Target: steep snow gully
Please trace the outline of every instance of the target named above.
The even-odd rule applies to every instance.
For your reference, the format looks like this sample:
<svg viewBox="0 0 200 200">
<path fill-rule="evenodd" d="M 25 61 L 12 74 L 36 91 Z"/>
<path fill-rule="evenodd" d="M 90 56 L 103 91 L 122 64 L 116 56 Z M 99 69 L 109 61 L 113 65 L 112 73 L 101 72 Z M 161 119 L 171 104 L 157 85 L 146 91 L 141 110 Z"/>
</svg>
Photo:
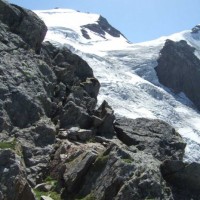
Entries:
<svg viewBox="0 0 200 200">
<path fill-rule="evenodd" d="M 200 33 L 197 26 L 193 31 L 190 30 L 157 39 L 152 41 L 140 43 L 132 44 L 118 31 L 109 24 L 106 19 L 97 14 L 83 13 L 77 11 L 66 9 L 55 9 L 51 10 L 35 11 L 44 21 L 48 27 L 48 31 L 45 40 L 49 41 L 58 46 L 64 45 L 87 61 L 92 68 L 96 77 L 100 81 L 101 85 L 100 93 L 98 97 L 99 104 L 105 99 L 115 109 L 115 114 L 132 118 L 144 117 L 149 118 L 155 118 L 163 120 L 174 126 L 177 131 L 182 135 L 187 144 L 185 156 L 185 160 L 200 162 L 200 113 L 184 93 L 175 94 L 173 91 L 159 83 L 158 78 L 154 69 L 157 65 L 157 61 L 159 54 L 167 39 L 175 41 L 185 40 L 187 43 L 195 48 L 195 55 L 200 59 Z"/>
</svg>

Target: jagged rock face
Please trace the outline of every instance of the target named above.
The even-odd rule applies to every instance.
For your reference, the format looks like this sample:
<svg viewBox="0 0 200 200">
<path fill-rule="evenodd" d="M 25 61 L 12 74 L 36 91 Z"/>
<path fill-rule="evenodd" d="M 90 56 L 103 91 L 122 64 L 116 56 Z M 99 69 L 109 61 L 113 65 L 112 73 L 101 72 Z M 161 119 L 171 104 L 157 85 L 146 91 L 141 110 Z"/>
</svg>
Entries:
<svg viewBox="0 0 200 200">
<path fill-rule="evenodd" d="M 196 57 L 194 53 L 195 49 L 187 44 L 185 41 L 174 42 L 170 40 L 167 40 L 163 48 L 160 53 L 160 56 L 158 60 L 158 64 L 155 69 L 157 73 L 159 80 L 163 85 L 172 89 L 175 93 L 184 92 L 187 97 L 195 104 L 198 109 L 200 109 L 200 60 Z"/>
<path fill-rule="evenodd" d="M 95 143 L 83 144 L 72 143 L 68 141 L 59 146 L 54 156 L 54 158 L 50 166 L 51 175 L 58 178 L 59 177 L 60 186 L 65 188 L 62 193 L 62 198 L 68 200 L 66 199 L 92 198 L 100 200 L 107 199 L 119 199 L 123 200 L 136 199 L 169 199 L 172 195 L 169 190 L 167 194 L 167 188 L 163 179 L 162 178 L 159 167 L 160 165 L 160 161 L 156 159 L 151 155 L 138 150 L 135 147 L 129 148 L 118 140 L 105 140 L 98 138 Z"/>
<path fill-rule="evenodd" d="M 162 161 L 166 159 L 181 160 L 183 157 L 184 150 L 186 145 L 183 141 L 181 137 L 175 130 L 175 129 L 166 123 L 160 120 L 152 120 L 143 118 L 133 119 L 122 118 L 118 118 L 115 123 L 115 130 L 117 135 L 119 139 L 129 146 L 134 145 L 140 150 L 147 153 L 151 153 L 157 159 Z"/>
<path fill-rule="evenodd" d="M 27 197 L 23 191 L 41 182 L 47 172 L 47 166 L 54 150 L 53 146 L 56 140 L 57 129 L 68 126 L 73 126 L 77 125 L 83 127 L 90 122 L 90 128 L 92 123 L 92 112 L 96 105 L 100 83 L 94 78 L 92 70 L 86 62 L 76 55 L 72 54 L 68 49 L 64 48 L 59 49 L 54 47 L 48 43 L 43 45 L 40 55 L 38 55 L 44 35 L 46 31 L 46 27 L 42 21 L 31 11 L 0 1 L 0 61 L 0 132 L 0 149 L 11 148 L 12 141 L 16 141 L 16 145 L 12 145 L 12 154 L 8 154 L 8 160 L 11 155 L 16 156 L 18 149 L 20 156 L 24 156 L 18 168 L 24 168 L 22 183 L 15 186 L 19 188 L 18 194 L 13 193 L 15 199 L 32 199 L 32 197 Z M 3 194 L 4 199 L 12 199 L 8 194 L 8 187 L 0 189 L 0 198 Z M 78 107 L 78 114 L 83 117 L 77 121 L 74 108 Z M 7 175 L 8 182 L 12 180 L 9 174 Z M 74 107 L 70 107 L 70 101 Z M 68 113 L 68 115 L 63 114 Z"/>
<path fill-rule="evenodd" d="M 74 81 L 85 81 L 89 77 L 94 77 L 93 72 L 91 68 L 87 63 L 87 62 L 80 58 L 79 56 L 72 53 L 68 49 L 64 47 L 64 48 L 59 49 L 55 47 L 48 42 L 47 42 L 43 44 L 43 55 L 44 53 L 46 57 L 49 57 L 52 62 L 54 66 L 54 70 L 59 80 L 66 84 L 72 85 L 78 83 L 74 83 Z M 73 80 L 76 78 L 78 80 Z M 68 80 L 71 78 L 71 81 Z"/>
<path fill-rule="evenodd" d="M 35 49 L 36 53 L 40 51 L 41 43 L 46 35 L 47 29 L 46 25 L 44 23 L 36 14 L 31 11 L 12 4 L 12 5 L 4 1 L 0 1 L 0 20 L 9 27 L 10 31 L 17 34 L 22 37 L 22 38 L 31 48 Z"/>
<path fill-rule="evenodd" d="M 107 33 L 114 37 L 121 37 L 119 36 L 123 34 L 122 33 L 110 25 L 106 19 L 104 17 L 100 16 L 97 22 L 97 24 L 88 24 L 80 27 L 82 28 L 81 30 L 83 35 L 86 39 L 90 39 L 89 35 L 87 33 L 87 29 L 88 29 L 96 33 L 102 37 L 104 37 L 106 33 Z"/>
</svg>

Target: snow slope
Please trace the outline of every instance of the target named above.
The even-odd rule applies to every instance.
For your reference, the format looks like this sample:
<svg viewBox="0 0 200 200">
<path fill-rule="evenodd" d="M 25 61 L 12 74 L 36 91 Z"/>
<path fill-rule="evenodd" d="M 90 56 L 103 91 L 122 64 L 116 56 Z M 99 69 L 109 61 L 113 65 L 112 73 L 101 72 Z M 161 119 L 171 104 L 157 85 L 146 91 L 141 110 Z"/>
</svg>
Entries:
<svg viewBox="0 0 200 200">
<path fill-rule="evenodd" d="M 200 35 L 196 34 L 191 34 L 191 31 L 185 31 L 144 43 L 130 44 L 124 36 L 116 37 L 111 36 L 109 33 L 105 32 L 104 38 L 96 32 L 86 29 L 87 33 L 91 39 L 87 39 L 82 35 L 81 26 L 88 24 L 98 24 L 99 15 L 87 13 L 82 13 L 77 11 L 66 9 L 54 9 L 43 11 L 35 11 L 45 22 L 49 29 L 45 40 L 50 41 L 58 46 L 66 45 L 74 52 L 78 54 L 89 63 L 93 70 L 95 75 L 101 83 L 101 88 L 99 96 L 99 105 L 105 99 L 112 106 L 115 111 L 116 115 L 120 115 L 132 118 L 142 117 L 162 119 L 175 127 L 177 131 L 181 134 L 187 143 L 185 159 L 189 161 L 195 161 L 200 162 L 200 114 L 186 96 L 182 93 L 178 95 L 173 94 L 171 91 L 160 84 L 156 75 L 154 68 L 157 64 L 157 60 L 160 51 L 164 44 L 166 39 L 170 39 L 175 41 L 184 40 L 197 49 L 195 53 L 200 59 Z"/>
</svg>

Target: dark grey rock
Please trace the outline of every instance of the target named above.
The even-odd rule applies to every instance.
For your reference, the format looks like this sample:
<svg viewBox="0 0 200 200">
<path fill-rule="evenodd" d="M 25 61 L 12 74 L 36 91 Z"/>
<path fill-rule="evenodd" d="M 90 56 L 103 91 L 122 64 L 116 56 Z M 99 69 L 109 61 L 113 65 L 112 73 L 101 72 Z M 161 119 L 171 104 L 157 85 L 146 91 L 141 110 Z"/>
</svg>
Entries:
<svg viewBox="0 0 200 200">
<path fill-rule="evenodd" d="M 160 56 L 158 60 L 158 65 L 155 67 L 160 83 L 167 87 L 171 89 L 176 93 L 184 92 L 187 97 L 195 104 L 198 109 L 200 108 L 200 60 L 196 57 L 194 53 L 195 49 L 187 44 L 187 42 L 183 40 L 178 42 L 170 41 L 172 40 L 167 40 L 163 48 L 160 52 Z"/>
<path fill-rule="evenodd" d="M 87 78 L 86 81 L 81 83 L 81 86 L 83 86 L 84 90 L 88 93 L 90 97 L 97 99 L 97 96 L 99 92 L 100 86 L 100 84 L 98 80 L 94 78 Z"/>
<path fill-rule="evenodd" d="M 135 120 L 123 119 L 117 120 L 117 124 L 113 125 L 115 118 L 113 109 L 104 101 L 100 107 L 96 110 L 97 97 L 100 85 L 97 79 L 95 79 L 91 68 L 85 61 L 65 47 L 57 48 L 48 42 L 44 43 L 40 52 L 41 42 L 46 31 L 46 27 L 35 14 L 28 10 L 0 1 L 0 133 L 0 142 L 15 141 L 17 145 L 12 149 L 0 150 L 0 199 L 12 200 L 36 200 L 30 187 L 46 191 L 55 191 L 44 182 L 45 178 L 49 175 L 59 182 L 55 189 L 61 194 L 63 199 L 95 198 L 99 200 L 112 199 L 173 199 L 172 188 L 167 188 L 166 183 L 160 172 L 161 159 L 182 159 L 185 146 L 181 138 L 172 127 L 158 120 L 139 119 Z M 87 32 L 87 28 L 104 36 L 106 32 L 115 37 L 119 37 L 121 33 L 109 25 L 105 19 L 100 17 L 97 24 L 82 28 Z M 121 141 L 115 137 L 116 131 L 118 137 Z"/>
<path fill-rule="evenodd" d="M 67 138 L 73 140 L 78 141 L 76 140 L 83 141 L 88 141 L 92 139 L 93 137 L 94 139 L 94 134 L 92 130 L 81 129 L 76 127 L 73 127 L 67 130 L 66 131 Z"/>
<path fill-rule="evenodd" d="M 22 162 L 19 156 L 16 155 L 13 151 L 9 150 L 0 150 L 0 190 L 2 195 L 2 199 L 15 200 L 25 200 L 29 199 L 31 200 L 35 200 L 34 194 L 33 194 L 29 185 L 26 180 L 25 171 L 24 166 L 23 168 Z"/>
<path fill-rule="evenodd" d="M 200 184 L 200 164 L 196 163 L 185 163 L 181 161 L 167 160 L 165 160 L 161 165 L 161 172 L 165 180 L 172 186 L 176 196 L 180 196 L 186 195 L 185 198 L 190 199 L 199 199 L 200 197 L 200 190 L 199 192 Z"/>
<path fill-rule="evenodd" d="M 92 120 L 88 113 L 81 107 L 76 105 L 74 102 L 70 101 L 65 105 L 65 107 L 63 109 L 63 113 L 60 114 L 60 118 L 61 128 L 66 128 L 71 126 L 75 126 L 77 125 L 81 127 L 79 128 L 86 128 L 86 129 L 91 127 L 92 121 Z"/>
<path fill-rule="evenodd" d="M 143 118 L 133 119 L 122 118 L 118 118 L 115 123 L 115 130 L 119 139 L 123 142 L 129 146 L 134 145 L 138 148 L 137 149 L 153 155 L 156 158 L 160 160 L 170 159 L 174 159 L 178 160 L 183 158 L 185 146 L 186 146 L 181 137 L 175 130 L 175 129 L 168 124 L 163 121 L 159 120 L 152 120 Z"/>
<path fill-rule="evenodd" d="M 31 145 L 31 146 L 33 145 L 39 147 L 44 147 L 55 143 L 56 130 L 55 125 L 48 119 L 44 119 L 46 118 L 42 119 L 28 128 L 20 129 L 17 128 L 13 129 L 12 133 L 23 145 L 27 143 Z"/>
<path fill-rule="evenodd" d="M 192 27 L 192 33 L 197 34 L 195 33 L 199 33 L 200 29 L 200 25 L 196 25 L 193 29 Z"/>
<path fill-rule="evenodd" d="M 81 30 L 83 37 L 85 37 L 87 39 L 91 39 L 87 31 L 87 29 L 86 31 L 83 27 Z"/>
<path fill-rule="evenodd" d="M 111 107 L 110 107 L 106 101 L 103 101 L 103 102 L 100 106 L 95 112 L 94 115 L 97 117 L 93 117 L 93 124 L 97 126 L 96 128 L 97 130 L 97 134 L 101 136 L 107 137 L 108 138 L 112 138 L 115 134 L 114 130 L 113 123 L 115 119 L 114 112 Z M 97 120 L 100 119 L 102 120 Z"/>
<path fill-rule="evenodd" d="M 0 192 L 0 200 L 3 200 L 3 195 L 1 191 Z"/>
<path fill-rule="evenodd" d="M 104 38 L 105 34 L 107 33 L 114 37 L 118 37 L 122 36 L 125 37 L 122 33 L 110 25 L 106 19 L 104 17 L 100 16 L 99 19 L 98 19 L 96 24 L 91 24 L 83 25 L 82 28 L 82 32 L 83 36 L 87 39 L 90 39 L 89 35 L 88 35 L 86 30 L 89 29 L 89 30 L 94 32 L 98 34 L 99 35 Z"/>
<path fill-rule="evenodd" d="M 41 44 L 46 34 L 47 30 L 47 28 L 43 21 L 34 13 L 31 11 L 12 4 L 13 5 L 6 3 L 8 2 L 0 0 L 0 21 L 9 26 L 11 32 L 18 34 L 26 43 L 30 45 L 30 47 L 36 50 L 36 52 L 40 52 Z"/>
<path fill-rule="evenodd" d="M 119 141 L 119 144 L 112 144 L 103 152 L 98 155 L 93 163 L 86 173 L 81 174 L 82 178 L 78 185 L 79 187 L 74 188 L 74 192 L 71 194 L 69 190 L 65 189 L 65 196 L 63 196 L 67 198 L 71 195 L 71 199 L 75 199 L 79 197 L 89 198 L 93 198 L 98 197 L 97 199 L 101 200 L 106 199 L 119 199 L 123 200 L 134 199 L 170 199 L 171 193 L 170 190 L 168 195 L 165 190 L 166 186 L 159 169 L 160 162 L 154 158 L 150 155 L 145 154 L 142 152 L 133 153 L 122 145 L 122 147 Z M 77 168 L 73 165 L 73 173 L 70 174 L 69 177 L 76 177 L 77 172 L 74 170 L 80 168 L 80 166 L 85 166 L 85 159 L 79 159 Z M 75 163 L 75 160 L 72 162 Z"/>
<path fill-rule="evenodd" d="M 21 128 L 25 128 L 28 125 L 30 125 L 39 120 L 40 116 L 42 113 L 42 109 L 36 104 L 32 101 L 32 99 L 25 93 L 17 90 L 12 92 L 10 97 L 10 101 L 5 102 L 5 109 L 8 114 L 13 125 Z"/>
<path fill-rule="evenodd" d="M 59 48 L 54 47 L 51 43 L 47 42 L 46 41 L 43 45 L 43 54 L 45 54 L 45 56 L 49 56 L 53 61 L 52 65 L 53 64 L 57 66 L 55 70 L 58 76 L 58 80 L 60 81 L 64 81 L 65 84 L 73 85 L 76 81 L 75 77 L 77 77 L 79 80 L 84 81 L 88 78 L 90 77 L 94 77 L 93 72 L 89 65 L 88 65 L 86 61 L 85 61 L 77 55 L 73 54 L 70 50 L 65 47 L 59 49 Z"/>
<path fill-rule="evenodd" d="M 95 153 L 87 152 L 83 154 L 82 154 L 79 156 L 73 161 L 69 163 L 66 167 L 65 174 L 64 172 L 63 176 L 65 183 L 65 187 L 68 193 L 72 193 L 74 195 L 75 192 L 78 191 L 78 187 L 79 187 L 82 181 L 82 179 L 87 172 L 92 163 L 95 161 L 96 157 Z"/>
</svg>

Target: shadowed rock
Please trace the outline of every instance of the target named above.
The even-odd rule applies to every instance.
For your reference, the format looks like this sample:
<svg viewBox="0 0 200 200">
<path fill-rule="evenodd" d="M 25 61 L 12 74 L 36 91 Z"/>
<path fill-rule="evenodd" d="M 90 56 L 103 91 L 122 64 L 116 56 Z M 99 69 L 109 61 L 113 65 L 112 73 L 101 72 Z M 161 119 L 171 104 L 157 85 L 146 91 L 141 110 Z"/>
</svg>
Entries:
<svg viewBox="0 0 200 200">
<path fill-rule="evenodd" d="M 103 17 L 101 15 L 97 21 L 97 23 L 93 24 L 89 24 L 81 26 L 82 28 L 81 30 L 83 35 L 86 39 L 90 39 L 90 38 L 87 32 L 87 29 L 96 33 L 102 37 L 104 38 L 106 34 L 107 33 L 114 37 L 118 37 L 122 36 L 125 37 L 122 33 L 110 25 L 106 19 Z"/>
<path fill-rule="evenodd" d="M 195 104 L 198 109 L 200 109 L 200 60 L 196 57 L 194 53 L 195 49 L 187 44 L 187 42 L 182 40 L 183 41 L 176 42 L 169 40 L 167 40 L 163 48 L 160 52 L 160 56 L 158 60 L 158 65 L 155 67 L 160 83 L 167 87 L 172 89 L 176 93 L 184 92 L 187 97 Z"/>
<path fill-rule="evenodd" d="M 185 163 L 181 161 L 167 160 L 165 160 L 161 165 L 160 169 L 162 174 L 164 178 L 172 187 L 174 192 L 175 198 L 176 199 L 199 199 L 200 197 L 200 189 L 199 191 L 200 185 L 200 164 L 196 163 Z"/>
</svg>

